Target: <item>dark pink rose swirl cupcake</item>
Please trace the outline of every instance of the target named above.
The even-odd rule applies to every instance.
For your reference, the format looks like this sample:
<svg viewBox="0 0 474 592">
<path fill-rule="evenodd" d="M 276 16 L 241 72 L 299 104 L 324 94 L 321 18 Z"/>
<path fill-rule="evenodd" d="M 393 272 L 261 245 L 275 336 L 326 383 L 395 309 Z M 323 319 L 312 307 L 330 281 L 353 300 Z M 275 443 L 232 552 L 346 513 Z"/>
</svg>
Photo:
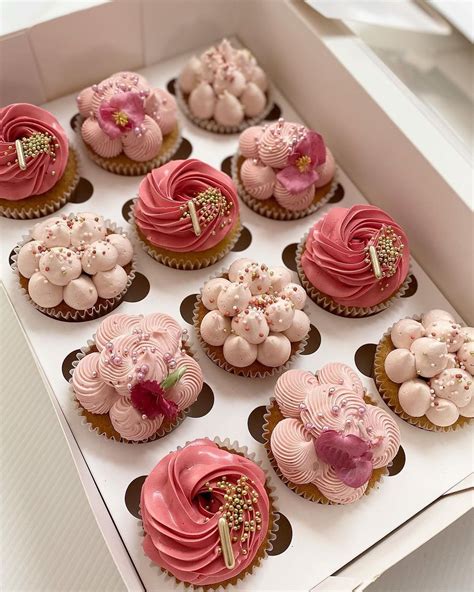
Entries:
<svg viewBox="0 0 474 592">
<path fill-rule="evenodd" d="M 404 292 L 408 284 L 410 253 L 406 234 L 390 216 L 378 207 L 367 205 L 357 205 L 350 208 L 333 208 L 313 226 L 298 250 L 297 257 L 298 272 L 305 289 L 316 303 L 330 311 L 345 316 L 367 316 L 388 307 L 394 298 Z"/>
<path fill-rule="evenodd" d="M 135 224 L 138 235 L 148 253 L 163 264 L 180 269 L 197 269 L 211 265 L 223 257 L 232 248 L 241 232 L 237 192 L 232 180 L 224 173 L 197 159 L 171 161 L 148 174 L 140 184 L 138 197 L 134 209 Z"/>
<path fill-rule="evenodd" d="M 78 170 L 76 154 L 69 147 L 67 135 L 55 117 L 47 111 L 37 106 L 25 103 L 10 104 L 0 110 L 0 215 L 11 218 L 36 218 L 52 213 L 64 205 L 78 182 Z"/>
</svg>

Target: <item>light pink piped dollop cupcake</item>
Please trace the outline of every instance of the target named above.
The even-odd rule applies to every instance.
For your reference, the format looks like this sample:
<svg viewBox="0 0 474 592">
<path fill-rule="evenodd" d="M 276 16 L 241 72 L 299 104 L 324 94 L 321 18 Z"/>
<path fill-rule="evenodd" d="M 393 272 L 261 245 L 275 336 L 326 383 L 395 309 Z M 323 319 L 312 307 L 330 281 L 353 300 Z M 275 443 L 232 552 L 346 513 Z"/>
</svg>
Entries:
<svg viewBox="0 0 474 592">
<path fill-rule="evenodd" d="M 80 114 L 80 131 L 89 155 L 99 166 L 117 174 L 130 175 L 142 175 L 168 161 L 177 150 L 181 141 L 177 115 L 177 106 L 174 97 L 165 90 L 152 88 L 144 77 L 132 72 L 119 72 L 100 82 L 84 89 L 76 99 Z"/>
<path fill-rule="evenodd" d="M 195 308 L 194 324 L 204 350 L 212 361 L 229 372 L 250 377 L 264 377 L 284 369 L 304 348 L 310 328 L 309 318 L 303 310 L 307 298 L 302 287 L 294 283 L 291 272 L 284 267 L 270 267 L 249 259 L 236 259 L 223 276 L 210 279 L 203 287 Z"/>
<path fill-rule="evenodd" d="M 395 457 L 400 445 L 400 432 L 396 423 L 387 412 L 371 403 L 356 372 L 343 363 L 328 363 L 315 374 L 304 370 L 289 370 L 278 379 L 274 393 L 275 397 L 267 408 L 264 429 L 265 446 L 273 466 L 285 483 L 295 492 L 309 500 L 322 503 L 347 504 L 355 502 L 371 490 L 383 475 L 387 473 L 387 467 Z"/>
<path fill-rule="evenodd" d="M 474 328 L 461 326 L 449 312 L 437 309 L 424 312 L 421 317 L 403 319 L 394 324 L 378 344 L 374 361 L 374 375 L 379 392 L 390 407 L 404 419 L 413 425 L 432 431 L 448 431 L 456 429 L 472 421 L 474 414 Z"/>
<path fill-rule="evenodd" d="M 301 124 L 287 122 L 281 117 L 278 122 L 251 127 L 242 132 L 239 141 L 239 148 L 232 161 L 232 175 L 243 201 L 256 212 L 267 217 L 280 220 L 289 220 L 302 218 L 314 212 L 331 198 L 337 186 L 336 179 L 336 165 L 333 156 L 321 135 Z"/>
<path fill-rule="evenodd" d="M 219 44 L 208 49 L 199 56 L 193 56 L 186 64 L 179 75 L 176 86 L 178 102 L 186 116 L 197 125 L 209 131 L 220 133 L 236 133 L 263 120 L 270 111 L 273 105 L 269 95 L 269 85 L 266 74 L 258 64 L 254 56 L 246 49 L 235 48 L 225 38 Z"/>
<path fill-rule="evenodd" d="M 18 274 L 19 283 L 32 304 L 44 314 L 60 320 L 71 321 L 86 321 L 102 316 L 117 306 L 125 295 L 135 276 L 134 250 L 128 236 L 119 228 L 96 213 L 84 212 L 67 216 L 54 216 L 36 224 L 28 236 L 15 249 L 15 269 Z"/>
<path fill-rule="evenodd" d="M 203 374 L 198 364 L 191 356 L 186 344 L 188 335 L 173 318 L 165 314 L 155 313 L 144 316 L 117 314 L 106 317 L 99 326 L 93 341 L 79 355 L 72 372 L 71 385 L 81 413 L 93 430 L 109 438 L 129 442 L 140 442 L 161 437 L 173 429 L 184 419 L 186 410 L 196 401 L 203 385 Z"/>
</svg>

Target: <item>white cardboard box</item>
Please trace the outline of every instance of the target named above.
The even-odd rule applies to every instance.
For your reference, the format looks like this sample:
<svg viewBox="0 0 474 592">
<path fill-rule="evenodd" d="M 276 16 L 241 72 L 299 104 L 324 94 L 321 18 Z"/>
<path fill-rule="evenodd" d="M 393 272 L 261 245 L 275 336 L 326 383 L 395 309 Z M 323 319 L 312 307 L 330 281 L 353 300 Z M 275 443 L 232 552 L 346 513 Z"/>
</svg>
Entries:
<svg viewBox="0 0 474 592">
<path fill-rule="evenodd" d="M 161 0 L 157 3 L 116 1 L 47 22 L 1 40 L 3 103 L 18 100 L 43 101 L 69 131 L 71 141 L 80 146 L 67 122 L 75 112 L 73 95 L 61 97 L 119 69 L 147 67 L 144 72 L 154 84 L 162 86 L 180 70 L 184 56 L 152 64 L 234 33 L 255 52 L 284 96 L 276 96 L 286 118 L 300 118 L 324 133 L 342 169 L 341 182 L 345 189 L 343 206 L 363 200 L 357 186 L 369 200 L 388 210 L 408 231 L 415 258 L 420 261 L 462 316 L 471 321 L 469 276 L 458 278 L 452 261 L 433 239 L 433 229 L 442 229 L 448 212 L 453 222 L 446 250 L 469 248 L 471 214 L 461 180 L 436 167 L 436 130 L 430 130 L 422 113 L 411 112 L 410 139 L 367 91 L 374 65 L 347 31 L 332 31 L 301 2 Z M 447 525 L 470 507 L 471 499 L 459 493 L 455 503 L 431 504 L 472 471 L 472 457 L 459 455 L 458 450 L 470 450 L 470 430 L 449 434 L 429 434 L 399 421 L 407 461 L 400 475 L 385 479 L 380 489 L 352 507 L 341 508 L 315 506 L 295 496 L 272 474 L 279 496 L 279 507 L 293 526 L 293 542 L 285 553 L 268 559 L 254 577 L 244 580 L 241 590 L 307 590 L 315 586 L 373 545 L 372 550 L 339 574 L 350 581 L 337 580 L 347 590 L 363 585 L 436 533 L 438 525 Z M 120 571 L 130 590 L 173 588 L 141 553 L 138 521 L 129 514 L 124 503 L 125 490 L 133 478 L 147 473 L 165 453 L 187 440 L 204 435 L 230 436 L 249 446 L 269 468 L 262 447 L 249 435 L 245 421 L 253 408 L 265 404 L 271 394 L 274 380 L 247 382 L 218 370 L 201 353 L 200 362 L 216 396 L 212 412 L 200 419 L 190 419 L 164 440 L 136 447 L 103 441 L 84 427 L 77 416 L 59 366 L 67 353 L 84 345 L 99 322 L 66 325 L 41 316 L 20 297 L 5 257 L 31 223 L 2 220 L 2 277 L 43 375 L 101 530 Z M 335 358 L 352 364 L 356 346 L 375 341 L 398 318 L 433 306 L 454 310 L 415 262 L 418 291 L 375 318 L 354 322 L 332 316 L 310 303 L 310 318 L 323 336 L 323 345 L 314 355 L 302 357 L 297 365 L 311 369 Z M 151 280 L 151 293 L 140 303 L 122 303 L 120 312 L 163 310 L 178 318 L 181 298 L 197 290 L 212 271 L 178 272 L 162 267 L 140 252 L 139 269 Z M 286 225 L 265 220 L 242 206 L 242 217 L 254 240 L 245 253 L 278 265 L 283 247 L 299 239 L 315 217 Z M 136 193 L 139 180 L 116 177 L 94 166 L 81 149 L 82 175 L 92 181 L 95 192 L 84 208 L 98 211 L 122 224 L 121 206 Z M 184 134 L 193 143 L 193 155 L 217 166 L 235 150 L 236 137 L 215 137 L 185 123 Z M 406 99 L 395 80 L 381 80 L 386 73 L 379 71 L 378 99 L 385 96 L 402 105 Z M 396 544 L 397 554 L 376 551 L 392 544 L 388 534 L 409 520 Z M 410 529 L 411 519 L 428 505 L 430 515 L 425 528 Z M 358 67 L 347 71 L 351 43 L 353 53 L 361 52 Z M 264 232 L 270 229 L 279 232 L 271 252 Z M 466 170 L 460 158 L 444 153 L 452 167 Z M 57 328 L 54 344 L 44 347 L 46 333 Z M 433 135 L 429 152 L 423 152 L 426 128 Z M 68 205 L 63 212 L 79 211 L 83 206 Z M 227 414 L 231 398 L 236 422 Z M 433 193 L 441 197 L 433 209 Z M 360 536 L 347 537 L 346 532 L 360 532 Z M 430 225 L 424 223 L 428 205 Z M 351 343 L 344 339 L 350 328 Z"/>
</svg>

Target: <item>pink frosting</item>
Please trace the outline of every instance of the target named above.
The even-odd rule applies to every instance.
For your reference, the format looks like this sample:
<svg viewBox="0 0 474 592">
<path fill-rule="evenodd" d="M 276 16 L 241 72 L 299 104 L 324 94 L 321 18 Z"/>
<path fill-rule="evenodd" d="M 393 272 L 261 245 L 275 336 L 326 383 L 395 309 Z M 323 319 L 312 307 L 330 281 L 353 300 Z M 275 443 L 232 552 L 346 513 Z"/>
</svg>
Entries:
<svg viewBox="0 0 474 592">
<path fill-rule="evenodd" d="M 100 414 L 107 413 L 119 397 L 114 388 L 106 384 L 99 376 L 98 368 L 100 355 L 94 352 L 84 357 L 82 362 L 74 371 L 72 380 L 73 388 L 82 405 L 89 411 L 93 413 Z"/>
<path fill-rule="evenodd" d="M 182 331 L 176 321 L 167 315 L 155 313 L 146 316 L 128 315 L 111 315 L 105 318 L 98 328 L 95 341 L 99 353 L 91 353 L 82 358 L 73 373 L 72 384 L 76 397 L 83 406 L 93 413 L 108 413 L 113 426 L 125 440 L 140 441 L 153 436 L 162 424 L 164 416 L 161 412 L 149 417 L 141 412 L 132 396 L 136 385 L 143 383 L 155 385 L 165 399 L 174 403 L 178 413 L 187 408 L 196 400 L 203 386 L 202 372 L 197 362 L 185 353 L 181 343 L 187 338 L 187 331 Z M 174 384 L 165 386 L 170 375 L 185 371 Z"/>
<path fill-rule="evenodd" d="M 403 411 L 412 417 L 421 417 L 425 415 L 435 426 L 449 426 L 456 422 L 459 416 L 472 417 L 474 407 L 474 366 L 464 357 L 468 350 L 474 359 L 474 352 L 470 342 L 472 329 L 458 325 L 451 314 L 443 310 L 435 309 L 424 313 L 421 318 L 421 322 L 411 319 L 402 319 L 391 328 L 391 339 L 395 348 L 385 357 L 384 370 L 389 379 L 400 385 L 398 391 L 398 399 Z"/>
<path fill-rule="evenodd" d="M 218 284 L 216 279 L 211 280 L 202 288 L 202 301 L 208 310 L 202 321 L 200 328 L 200 336 L 207 343 L 214 346 L 222 346 L 224 358 L 229 364 L 241 368 L 246 367 L 257 361 L 268 367 L 278 367 L 283 365 L 290 359 L 292 352 L 291 342 L 299 342 L 307 336 L 310 328 L 309 318 L 302 310 L 306 297 L 305 293 L 295 296 L 296 305 L 288 294 L 289 290 L 293 291 L 292 277 L 288 271 L 279 267 L 272 268 L 248 259 L 243 258 L 234 261 L 229 270 L 228 276 L 235 281 L 226 281 L 223 286 Z M 232 318 L 230 332 L 229 324 L 224 321 L 226 317 Z"/>
<path fill-rule="evenodd" d="M 239 214 L 239 208 L 236 190 L 231 180 L 227 175 L 196 159 L 171 161 L 148 174 L 141 183 L 139 189 L 139 197 L 135 207 L 135 217 L 137 225 L 151 243 L 158 247 L 177 252 L 197 252 L 209 249 L 221 242 L 235 225 Z M 187 205 L 190 200 L 194 202 L 200 223 L 201 235 L 195 233 Z"/>
<path fill-rule="evenodd" d="M 246 159 L 241 166 L 240 176 L 246 191 L 256 199 L 264 200 L 273 196 L 279 205 L 291 211 L 299 211 L 307 209 L 314 199 L 315 189 L 329 183 L 335 174 L 335 161 L 330 151 L 325 146 L 322 137 L 301 124 L 288 122 L 281 119 L 277 122 L 253 127 L 243 131 L 239 139 L 239 151 Z M 292 179 L 293 188 L 284 185 L 280 180 L 279 173 Z M 306 180 L 302 181 L 302 176 L 306 175 Z M 320 156 L 323 160 L 315 160 Z M 307 159 L 302 162 L 301 157 Z"/>
<path fill-rule="evenodd" d="M 208 439 L 200 439 L 188 444 L 185 448 L 169 454 L 161 460 L 146 479 L 141 492 L 141 511 L 145 536 L 143 547 L 147 556 L 160 567 L 170 572 L 179 580 L 198 586 L 212 585 L 235 577 L 250 565 L 267 535 L 269 521 L 270 503 L 265 488 L 265 474 L 254 462 L 222 449 Z M 217 523 L 224 513 L 220 509 L 225 503 L 226 485 L 236 486 L 240 478 L 240 485 L 248 483 L 252 509 L 244 509 L 244 522 L 255 525 L 252 531 L 249 526 L 248 536 L 243 543 L 244 526 L 240 526 L 232 543 L 235 566 L 230 569 L 226 568 L 222 554 L 218 549 L 221 545 Z"/>
<path fill-rule="evenodd" d="M 400 434 L 397 424 L 384 410 L 364 402 L 362 384 L 353 370 L 344 364 L 333 363 L 325 365 L 317 374 L 317 378 L 309 372 L 302 370 L 288 371 L 279 378 L 276 385 L 275 394 L 278 405 L 286 419 L 277 424 L 271 435 L 271 449 L 281 472 L 290 481 L 298 484 L 313 483 L 331 502 L 343 504 L 351 503 L 361 497 L 366 489 L 371 470 L 387 466 L 397 453 L 400 443 Z M 365 466 L 369 461 L 367 479 L 361 484 L 351 485 L 342 480 L 341 473 L 331 464 L 319 457 L 317 444 L 321 435 L 331 433 L 337 441 L 349 436 L 369 451 L 364 458 Z M 336 455 L 335 460 L 341 458 Z"/>
<path fill-rule="evenodd" d="M 345 306 L 364 307 L 375 306 L 389 297 L 399 289 L 408 274 L 410 254 L 407 238 L 404 232 L 389 215 L 377 207 L 368 205 L 358 205 L 348 208 L 334 207 L 312 227 L 307 238 L 305 250 L 301 261 L 304 272 L 309 281 L 315 288 L 328 295 L 337 303 Z M 394 270 L 388 271 L 382 264 L 382 270 L 386 272 L 385 278 L 377 279 L 368 256 L 367 247 L 378 240 L 378 233 L 386 233 L 389 226 L 399 239 L 395 239 L 403 245 Z"/>
<path fill-rule="evenodd" d="M 18 269 L 21 275 L 30 278 L 28 289 L 31 299 L 41 307 L 48 301 L 52 307 L 59 303 L 52 304 L 57 294 L 71 308 L 77 310 L 91 309 L 99 298 L 115 298 L 126 288 L 128 277 L 124 267 L 133 259 L 133 246 L 125 234 L 107 236 L 107 230 L 102 217 L 96 214 L 84 212 L 76 215 L 53 217 L 35 225 L 31 233 L 32 240 L 21 247 L 18 258 Z M 39 270 L 46 281 L 40 282 L 37 278 L 33 279 L 33 273 Z M 51 286 L 64 286 L 64 291 L 54 290 Z"/>
<path fill-rule="evenodd" d="M 84 120 L 81 130 L 84 141 L 99 155 L 108 159 L 123 153 L 132 160 L 139 162 L 151 160 L 159 154 L 164 136 L 173 130 L 177 122 L 177 106 L 174 97 L 164 90 L 151 88 L 145 78 L 132 72 L 118 72 L 96 85 L 84 89 L 77 98 L 78 108 Z M 118 116 L 123 118 L 118 124 Z"/>
<path fill-rule="evenodd" d="M 178 78 L 178 84 L 182 91 L 188 95 L 188 105 L 192 114 L 199 119 L 208 119 L 213 118 L 219 123 L 226 126 L 235 126 L 241 123 L 245 116 L 250 117 L 256 117 L 262 113 L 267 103 L 267 99 L 264 93 L 268 85 L 265 73 L 261 68 L 257 66 L 255 58 L 246 50 L 233 48 L 227 40 L 223 40 L 219 45 L 209 48 L 199 57 L 193 56 L 184 67 Z"/>
<path fill-rule="evenodd" d="M 0 198 L 12 201 L 17 201 L 49 191 L 62 177 L 68 160 L 69 148 L 66 134 L 54 116 L 42 108 L 24 103 L 10 105 L 0 109 Z M 22 170 L 18 164 L 15 141 L 25 139 L 23 143 L 25 153 L 28 147 L 28 140 L 35 134 L 47 134 L 51 139 L 48 145 L 44 144 L 44 149 L 35 156 L 29 157 L 25 154 L 26 160 L 26 169 Z"/>
</svg>

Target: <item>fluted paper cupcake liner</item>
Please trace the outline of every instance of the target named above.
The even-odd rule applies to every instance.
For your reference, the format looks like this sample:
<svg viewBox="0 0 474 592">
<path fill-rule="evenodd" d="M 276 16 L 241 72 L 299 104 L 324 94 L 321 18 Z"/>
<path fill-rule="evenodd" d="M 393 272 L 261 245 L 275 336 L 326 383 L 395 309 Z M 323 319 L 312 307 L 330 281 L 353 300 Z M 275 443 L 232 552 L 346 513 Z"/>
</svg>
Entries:
<svg viewBox="0 0 474 592">
<path fill-rule="evenodd" d="M 240 124 L 232 126 L 227 126 L 220 124 L 213 119 L 201 119 L 192 114 L 189 108 L 187 100 L 179 86 L 178 81 L 176 81 L 175 89 L 177 102 L 181 110 L 192 123 L 201 128 L 213 133 L 222 134 L 232 134 L 239 133 L 250 127 L 258 124 L 266 118 L 274 107 L 273 94 L 270 88 L 266 91 L 267 102 L 265 108 L 259 115 L 252 118 L 244 118 Z"/>
<path fill-rule="evenodd" d="M 309 216 L 324 206 L 334 195 L 338 186 L 338 169 L 336 169 L 334 176 L 327 191 L 318 197 L 318 192 L 322 189 L 316 189 L 315 198 L 310 206 L 300 211 L 292 211 L 284 208 L 277 203 L 274 197 L 267 200 L 260 200 L 253 197 L 247 192 L 240 178 L 239 160 L 242 155 L 238 152 L 232 156 L 231 165 L 231 170 L 232 178 L 237 187 L 239 196 L 246 205 L 259 214 L 271 219 L 283 221 L 297 220 Z"/>
<path fill-rule="evenodd" d="M 80 178 L 78 154 L 75 149 L 69 146 L 69 156 L 65 171 L 57 184 L 46 193 L 21 200 L 12 203 L 23 206 L 21 208 L 6 204 L 0 205 L 0 216 L 8 218 L 25 220 L 30 219 L 37 219 L 51 214 L 57 211 L 61 208 L 68 202 L 77 186 Z M 71 180 L 66 180 L 68 175 L 72 176 Z M 67 170 L 71 167 L 71 171 Z"/>
<path fill-rule="evenodd" d="M 450 426 L 438 426 L 434 424 L 424 415 L 421 417 L 413 417 L 404 411 L 399 401 L 398 392 L 401 385 L 393 382 L 388 377 L 385 371 L 384 363 L 387 356 L 392 350 L 396 349 L 392 342 L 391 337 L 392 325 L 384 334 L 377 346 L 374 359 L 373 374 L 374 381 L 381 396 L 389 407 L 393 411 L 403 419 L 412 425 L 425 430 L 439 432 L 448 432 L 457 430 L 470 423 L 473 423 L 474 418 L 468 418 L 460 415 L 456 422 Z M 420 321 L 422 317 L 416 316 L 411 317 L 404 317 Z M 424 380 L 423 377 L 417 377 Z"/>
<path fill-rule="evenodd" d="M 276 538 L 279 527 L 279 513 L 276 504 L 278 498 L 275 493 L 275 488 L 271 483 L 268 473 L 262 466 L 262 462 L 255 458 L 255 453 L 249 453 L 247 446 L 240 446 L 237 441 L 232 441 L 228 438 L 223 440 L 218 437 L 208 438 L 217 444 L 217 446 L 230 452 L 246 458 L 252 461 L 264 471 L 266 478 L 265 488 L 270 502 L 270 508 L 269 527 L 266 539 L 262 543 L 254 559 L 249 566 L 232 579 L 223 582 L 210 585 L 198 586 L 180 580 L 168 571 L 154 563 L 150 561 L 150 566 L 159 573 L 164 574 L 167 580 L 173 583 L 176 590 L 192 590 L 199 592 L 221 591 L 226 589 L 230 586 L 235 586 L 247 576 L 252 574 L 268 556 L 273 548 L 273 542 Z M 138 523 L 139 531 L 139 536 L 143 539 L 145 535 L 141 519 Z M 184 446 L 178 446 L 177 451 L 181 450 L 192 442 L 188 440 Z"/>
<path fill-rule="evenodd" d="M 393 304 L 395 300 L 402 297 L 408 289 L 411 282 L 411 276 L 412 270 L 411 263 L 406 277 L 399 289 L 385 300 L 379 304 L 369 307 L 363 307 L 347 306 L 336 303 L 331 297 L 317 290 L 308 279 L 305 274 L 301 263 L 301 259 L 304 252 L 308 233 L 306 233 L 298 245 L 296 253 L 296 258 L 297 272 L 301 283 L 312 300 L 322 308 L 334 314 L 341 316 L 355 318 L 360 318 L 374 315 L 386 309 Z"/>
<path fill-rule="evenodd" d="M 153 441 L 162 438 L 180 425 L 187 416 L 189 412 L 189 407 L 179 412 L 173 420 L 164 420 L 155 434 L 148 438 L 143 440 L 137 441 L 128 440 L 122 437 L 113 427 L 108 413 L 104 414 L 95 414 L 86 410 L 78 400 L 75 394 L 72 384 L 72 377 L 75 369 L 81 360 L 88 354 L 98 351 L 96 347 L 95 336 L 87 341 L 87 345 L 81 348 L 72 364 L 71 377 L 69 380 L 71 393 L 75 404 L 77 413 L 82 417 L 82 424 L 88 428 L 90 432 L 94 432 L 98 435 L 106 439 L 129 444 L 141 444 Z M 197 361 L 197 358 L 193 348 L 190 344 L 186 343 L 185 347 L 187 354 Z"/>
<path fill-rule="evenodd" d="M 32 239 L 31 231 L 28 235 L 24 235 L 21 241 L 15 246 L 12 258 L 12 270 L 17 275 L 19 288 L 21 292 L 31 305 L 47 316 L 61 321 L 74 322 L 80 322 L 92 320 L 101 317 L 110 312 L 120 304 L 131 285 L 135 277 L 136 271 L 136 253 L 134 252 L 131 262 L 123 267 L 127 272 L 127 282 L 125 287 L 120 294 L 113 298 L 99 298 L 94 306 L 85 310 L 78 310 L 68 307 L 66 311 L 60 310 L 56 307 L 47 308 L 39 305 L 33 301 L 29 295 L 27 287 L 29 280 L 20 274 L 17 262 L 19 250 Z M 122 234 L 125 232 L 113 222 L 109 220 L 104 220 L 104 224 L 111 233 Z M 71 213 L 68 217 L 71 218 L 78 214 Z M 22 285 L 22 277 L 27 286 Z M 65 304 L 64 301 L 60 304 Z"/>
<path fill-rule="evenodd" d="M 74 120 L 74 130 L 81 138 L 88 155 L 97 165 L 106 170 L 115 174 L 126 176 L 141 176 L 162 165 L 169 161 L 177 151 L 182 141 L 181 124 L 177 123 L 173 131 L 163 136 L 163 143 L 160 152 L 155 158 L 142 162 L 134 161 L 126 156 L 122 153 L 116 157 L 107 158 L 99 155 L 82 139 L 81 128 L 83 122 L 83 118 L 79 116 Z"/>
<path fill-rule="evenodd" d="M 277 424 L 285 418 L 281 412 L 276 400 L 273 396 L 266 408 L 266 412 L 264 416 L 263 434 L 264 444 L 271 465 L 277 475 L 286 486 L 300 496 L 310 501 L 327 505 L 343 505 L 329 499 L 321 493 L 317 486 L 311 483 L 307 484 L 295 484 L 285 477 L 279 468 L 278 464 L 272 452 L 270 442 L 272 433 Z M 387 466 L 382 468 L 374 469 L 366 489 L 363 495 L 368 495 L 372 490 L 377 489 L 384 476 L 389 474 Z M 368 395 L 364 395 L 365 403 L 374 404 L 373 400 Z"/>
<path fill-rule="evenodd" d="M 158 262 L 168 267 L 181 270 L 196 270 L 208 267 L 216 263 L 223 258 L 230 252 L 237 242 L 242 231 L 242 226 L 239 218 L 233 228 L 221 242 L 213 248 L 203 252 L 187 253 L 171 253 L 154 246 L 146 240 L 136 223 L 134 214 L 134 210 L 137 199 L 136 198 L 130 211 L 129 218 L 129 222 L 132 227 L 134 236 L 136 240 L 147 253 Z M 192 259 L 188 258 L 191 254 L 195 257 Z"/>
<path fill-rule="evenodd" d="M 289 368 L 304 350 L 308 342 L 309 332 L 300 342 L 291 342 L 291 355 L 285 364 L 277 367 L 268 367 L 256 361 L 251 366 L 240 368 L 232 365 L 227 362 L 223 355 L 223 346 L 212 346 L 206 343 L 203 339 L 200 332 L 200 326 L 203 318 L 209 311 L 202 303 L 201 293 L 196 298 L 193 314 L 193 323 L 198 340 L 203 350 L 209 358 L 219 367 L 233 374 L 249 378 L 264 378 L 281 373 Z M 211 275 L 208 280 L 221 277 L 227 277 L 227 270 L 221 270 L 221 271 Z"/>
</svg>

